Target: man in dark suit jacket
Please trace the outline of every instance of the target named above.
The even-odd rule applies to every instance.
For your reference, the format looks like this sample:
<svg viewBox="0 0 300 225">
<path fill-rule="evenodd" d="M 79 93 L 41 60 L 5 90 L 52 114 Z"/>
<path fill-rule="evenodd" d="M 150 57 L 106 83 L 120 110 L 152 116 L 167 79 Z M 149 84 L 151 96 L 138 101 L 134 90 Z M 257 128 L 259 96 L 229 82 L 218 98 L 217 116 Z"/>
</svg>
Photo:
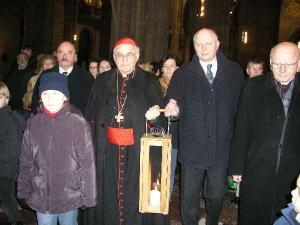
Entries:
<svg viewBox="0 0 300 225">
<path fill-rule="evenodd" d="M 184 225 L 194 225 L 198 224 L 200 194 L 204 189 L 204 195 L 206 204 L 207 216 L 206 225 L 217 225 L 222 206 L 223 200 L 227 185 L 227 173 L 228 161 L 236 114 L 238 101 L 244 80 L 242 69 L 238 64 L 226 58 L 222 52 L 218 50 L 219 46 L 218 38 L 216 34 L 213 30 L 204 28 L 197 32 L 194 36 L 193 40 L 196 53 L 191 62 L 183 66 L 177 70 L 172 78 L 168 91 L 167 96 L 170 100 L 166 107 L 166 116 L 175 116 L 179 115 L 179 152 L 178 159 L 182 166 L 181 173 L 181 210 L 182 220 Z M 205 182 L 208 188 L 203 188 Z"/>
<path fill-rule="evenodd" d="M 68 82 L 70 94 L 70 102 L 83 112 L 84 112 L 87 102 L 89 95 L 90 90 L 94 80 L 92 76 L 86 71 L 81 68 L 75 64 L 77 60 L 77 56 L 76 51 L 74 45 L 70 42 L 62 42 L 57 49 L 57 56 L 58 66 L 49 71 L 55 71 L 63 74 L 68 77 Z M 39 79 L 36 85 L 34 91 L 32 99 L 32 109 L 34 113 L 39 104 L 39 97 L 38 93 Z"/>
</svg>

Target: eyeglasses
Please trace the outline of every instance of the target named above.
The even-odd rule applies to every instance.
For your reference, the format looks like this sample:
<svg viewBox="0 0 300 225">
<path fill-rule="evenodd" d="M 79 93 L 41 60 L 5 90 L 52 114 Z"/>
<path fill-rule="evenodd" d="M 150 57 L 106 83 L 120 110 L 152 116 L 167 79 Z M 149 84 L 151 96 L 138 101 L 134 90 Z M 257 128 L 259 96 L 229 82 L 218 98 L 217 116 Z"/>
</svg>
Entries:
<svg viewBox="0 0 300 225">
<path fill-rule="evenodd" d="M 276 69 L 280 69 L 282 67 L 286 68 L 284 69 L 289 69 L 296 65 L 298 62 L 297 60 L 295 63 L 286 64 L 278 63 L 272 63 L 272 68 Z"/>
<path fill-rule="evenodd" d="M 128 61 L 133 60 L 135 57 L 136 56 L 135 53 L 131 52 L 128 53 L 124 55 L 124 54 L 119 52 L 115 54 L 115 56 L 117 60 L 124 60 L 124 58 Z"/>
</svg>

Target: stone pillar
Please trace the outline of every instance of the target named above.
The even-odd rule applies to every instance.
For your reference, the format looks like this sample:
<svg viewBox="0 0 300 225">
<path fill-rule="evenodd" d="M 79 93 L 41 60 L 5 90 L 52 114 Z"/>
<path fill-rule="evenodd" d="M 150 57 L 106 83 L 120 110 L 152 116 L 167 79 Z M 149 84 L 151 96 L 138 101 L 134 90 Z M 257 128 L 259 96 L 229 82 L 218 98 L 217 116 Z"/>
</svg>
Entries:
<svg viewBox="0 0 300 225">
<path fill-rule="evenodd" d="M 293 36 L 297 30 L 297 29 L 300 30 L 300 1 L 298 0 L 284 0 L 281 7 L 281 12 L 279 28 L 279 41 L 291 41 L 293 38 Z"/>
<path fill-rule="evenodd" d="M 184 8 L 186 1 L 183 1 L 171 0 L 170 20 L 169 39 L 169 52 L 175 54 L 179 57 L 180 60 L 182 60 L 182 55 L 181 51 L 183 35 L 184 30 L 183 29 L 183 20 Z"/>
<path fill-rule="evenodd" d="M 121 0 L 123 1 L 112 0 L 112 19 L 111 44 L 113 45 L 117 39 L 126 36 L 134 38 L 141 48 L 141 60 L 147 60 L 149 61 L 161 59 L 167 52 L 168 48 L 169 12 L 170 8 L 169 1 L 151 0 L 153 1 L 143 0 Z"/>
</svg>

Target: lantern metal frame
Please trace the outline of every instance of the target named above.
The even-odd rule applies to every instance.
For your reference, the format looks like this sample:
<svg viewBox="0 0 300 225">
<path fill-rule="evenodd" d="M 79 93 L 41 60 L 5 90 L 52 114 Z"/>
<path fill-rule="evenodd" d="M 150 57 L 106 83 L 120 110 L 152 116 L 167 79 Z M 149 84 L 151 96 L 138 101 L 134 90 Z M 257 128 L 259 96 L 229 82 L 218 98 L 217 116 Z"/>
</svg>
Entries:
<svg viewBox="0 0 300 225">
<path fill-rule="evenodd" d="M 160 213 L 165 215 L 169 213 L 170 186 L 171 166 L 172 135 L 168 134 L 164 135 L 160 137 L 155 136 L 146 133 L 142 136 L 141 140 L 140 163 L 140 176 L 139 211 L 142 213 Z M 150 193 L 152 186 L 151 168 L 150 155 L 150 146 L 160 146 L 162 153 L 161 161 L 160 198 L 160 205 L 156 206 L 150 205 Z"/>
</svg>

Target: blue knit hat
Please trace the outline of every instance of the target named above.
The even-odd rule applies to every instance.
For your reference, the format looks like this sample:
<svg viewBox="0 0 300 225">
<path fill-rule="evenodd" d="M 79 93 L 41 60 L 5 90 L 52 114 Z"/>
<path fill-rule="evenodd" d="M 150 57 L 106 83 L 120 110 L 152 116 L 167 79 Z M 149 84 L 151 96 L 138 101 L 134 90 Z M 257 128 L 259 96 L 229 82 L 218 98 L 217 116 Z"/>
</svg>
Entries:
<svg viewBox="0 0 300 225">
<path fill-rule="evenodd" d="M 58 91 L 62 93 L 69 99 L 68 80 L 66 76 L 57 72 L 46 72 L 48 73 L 43 74 L 40 79 L 39 90 L 39 94 L 41 97 L 42 92 L 48 90 L 54 90 Z"/>
</svg>

